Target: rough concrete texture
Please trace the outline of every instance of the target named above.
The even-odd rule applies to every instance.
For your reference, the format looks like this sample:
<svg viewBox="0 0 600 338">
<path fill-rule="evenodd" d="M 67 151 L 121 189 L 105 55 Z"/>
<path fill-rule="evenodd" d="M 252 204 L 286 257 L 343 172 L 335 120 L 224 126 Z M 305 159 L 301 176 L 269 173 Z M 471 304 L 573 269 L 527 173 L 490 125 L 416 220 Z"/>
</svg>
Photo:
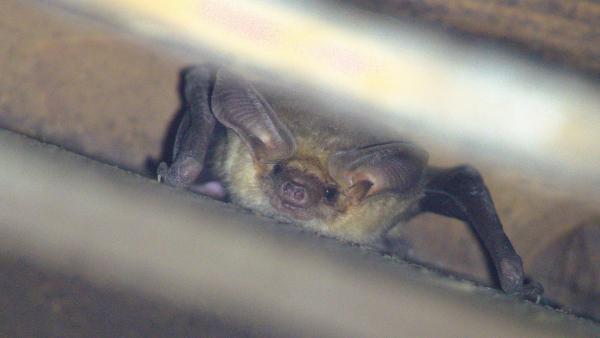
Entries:
<svg viewBox="0 0 600 338">
<path fill-rule="evenodd" d="M 160 157 L 165 136 L 180 103 L 177 91 L 178 75 L 183 66 L 198 60 L 153 48 L 128 35 L 88 21 L 72 21 L 72 17 L 55 14 L 14 0 L 0 2 L 0 120 L 0 126 L 50 142 L 91 157 L 148 175 L 148 160 Z M 459 145 L 443 145 L 425 140 L 416 140 L 430 150 L 433 163 L 447 165 L 468 162 L 481 169 L 491 191 L 508 234 L 523 257 L 527 272 L 545 285 L 548 297 L 581 313 L 600 319 L 600 253 L 598 248 L 600 229 L 600 212 L 595 201 L 589 201 L 550 180 L 521 173 L 516 168 L 461 153 Z M 396 232 L 409 245 L 408 256 L 413 259 L 488 283 L 490 279 L 484 256 L 477 242 L 464 224 L 425 214 Z M 78 304 L 84 293 L 69 293 L 73 280 L 63 279 L 59 288 L 72 295 L 74 304 Z M 430 12 L 447 21 L 456 16 L 453 11 L 437 11 L 434 5 Z M 31 278 L 28 292 L 38 293 L 43 284 Z M 454 27 L 470 32 L 473 24 L 455 20 Z M 23 269 L 20 273 L 27 273 L 28 265 L 11 265 L 10 269 Z M 595 69 L 592 63 L 587 69 Z M 483 36 L 489 33 L 482 29 Z"/>
</svg>

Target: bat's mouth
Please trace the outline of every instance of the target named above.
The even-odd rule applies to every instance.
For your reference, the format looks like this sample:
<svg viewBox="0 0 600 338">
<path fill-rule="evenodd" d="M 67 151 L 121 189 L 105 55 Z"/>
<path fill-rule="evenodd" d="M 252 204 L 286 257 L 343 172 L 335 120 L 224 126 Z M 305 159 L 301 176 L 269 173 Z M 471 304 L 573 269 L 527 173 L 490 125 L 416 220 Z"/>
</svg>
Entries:
<svg viewBox="0 0 600 338">
<path fill-rule="evenodd" d="M 270 199 L 270 203 L 274 209 L 283 214 L 288 216 L 293 219 L 298 220 L 304 221 L 309 220 L 314 218 L 314 214 L 312 213 L 306 208 L 299 206 L 294 205 L 286 202 L 277 197 L 273 197 Z"/>
</svg>

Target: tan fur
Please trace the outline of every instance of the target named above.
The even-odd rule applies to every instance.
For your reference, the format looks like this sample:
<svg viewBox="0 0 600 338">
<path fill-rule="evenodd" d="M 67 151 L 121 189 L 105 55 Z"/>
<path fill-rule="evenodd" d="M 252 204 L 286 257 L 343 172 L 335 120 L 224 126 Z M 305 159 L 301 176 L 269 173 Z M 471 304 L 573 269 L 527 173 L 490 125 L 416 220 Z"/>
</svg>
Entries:
<svg viewBox="0 0 600 338">
<path fill-rule="evenodd" d="M 262 214 L 287 222 L 292 222 L 324 234 L 348 241 L 363 243 L 373 242 L 398 221 L 420 195 L 421 191 L 416 191 L 408 196 L 398 196 L 392 193 L 385 193 L 374 196 L 356 204 L 342 193 L 338 205 L 334 208 L 323 205 L 320 209 L 321 216 L 305 221 L 296 220 L 281 214 L 270 205 L 271 188 L 264 178 L 270 170 L 267 165 L 254 162 L 248 148 L 233 131 L 227 130 L 226 136 L 220 139 L 213 159 L 215 173 L 224 183 L 231 196 L 232 202 Z M 286 164 L 317 177 L 324 182 L 338 185 L 341 191 L 347 188 L 332 179 L 327 170 L 328 157 L 334 152 L 355 147 L 370 145 L 385 140 L 379 140 L 358 130 L 354 130 L 340 119 L 331 118 L 327 119 L 313 114 L 295 101 L 288 101 L 272 97 L 266 97 L 282 121 L 292 132 L 299 147 L 294 157 L 288 160 Z"/>
</svg>

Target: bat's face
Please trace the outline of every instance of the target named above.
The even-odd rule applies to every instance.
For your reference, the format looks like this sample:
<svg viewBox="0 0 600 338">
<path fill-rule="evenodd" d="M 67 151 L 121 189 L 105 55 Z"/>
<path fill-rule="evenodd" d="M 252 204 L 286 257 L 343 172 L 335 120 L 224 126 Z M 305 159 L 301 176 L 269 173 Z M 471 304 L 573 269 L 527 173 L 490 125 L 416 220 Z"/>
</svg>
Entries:
<svg viewBox="0 0 600 338">
<path fill-rule="evenodd" d="M 300 149 L 291 157 L 271 163 L 265 163 L 254 159 L 249 147 L 234 133 L 230 133 L 222 172 L 226 173 L 228 189 L 235 203 L 282 221 L 295 223 L 320 232 L 355 242 L 371 242 L 379 237 L 383 231 L 396 222 L 401 214 L 421 195 L 418 173 L 412 173 L 408 167 L 403 175 L 406 184 L 404 188 L 385 186 L 379 181 L 381 173 L 369 168 L 368 164 L 381 160 L 387 161 L 392 159 L 394 155 L 400 157 L 403 144 L 391 143 L 381 146 L 366 147 L 361 149 L 371 155 L 366 159 L 358 158 L 354 161 L 342 157 L 350 155 L 349 150 L 322 151 L 312 139 L 296 138 Z M 340 159 L 352 167 L 350 171 L 347 167 L 340 168 Z M 372 147 L 384 147 L 388 152 L 378 149 Z M 383 170 L 390 170 L 390 167 L 378 167 Z"/>
<path fill-rule="evenodd" d="M 347 202 L 340 193 L 339 188 L 320 167 L 318 163 L 305 160 L 280 161 L 282 162 L 273 165 L 268 173 L 259 178 L 263 181 L 263 189 L 268 195 L 270 205 L 278 212 L 298 221 L 308 221 L 316 218 L 321 219 L 330 218 L 347 207 Z"/>
<path fill-rule="evenodd" d="M 420 148 L 405 142 L 392 142 L 369 145 L 356 145 L 352 143 L 352 135 L 329 135 L 316 127 L 308 128 L 302 123 L 290 123 L 289 119 L 282 118 L 253 87 L 226 73 L 218 73 L 211 101 L 213 112 L 218 120 L 230 129 L 226 158 L 221 171 L 227 173 L 226 181 L 234 201 L 249 208 L 279 219 L 293 222 L 339 237 L 361 242 L 366 241 L 365 236 L 377 237 L 376 230 L 383 228 L 405 210 L 420 192 L 420 186 L 428 155 Z M 333 142 L 342 138 L 344 142 Z"/>
</svg>

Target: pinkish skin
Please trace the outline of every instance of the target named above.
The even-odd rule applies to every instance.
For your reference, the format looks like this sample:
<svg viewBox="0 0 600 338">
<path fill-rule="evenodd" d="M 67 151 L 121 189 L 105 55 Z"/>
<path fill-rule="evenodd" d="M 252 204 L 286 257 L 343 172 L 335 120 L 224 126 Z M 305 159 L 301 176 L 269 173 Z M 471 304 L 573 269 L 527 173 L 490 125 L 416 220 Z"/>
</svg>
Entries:
<svg viewBox="0 0 600 338">
<path fill-rule="evenodd" d="M 218 181 L 209 181 L 203 183 L 191 186 L 189 189 L 194 192 L 219 200 L 225 200 L 226 192 L 224 186 Z"/>
</svg>

